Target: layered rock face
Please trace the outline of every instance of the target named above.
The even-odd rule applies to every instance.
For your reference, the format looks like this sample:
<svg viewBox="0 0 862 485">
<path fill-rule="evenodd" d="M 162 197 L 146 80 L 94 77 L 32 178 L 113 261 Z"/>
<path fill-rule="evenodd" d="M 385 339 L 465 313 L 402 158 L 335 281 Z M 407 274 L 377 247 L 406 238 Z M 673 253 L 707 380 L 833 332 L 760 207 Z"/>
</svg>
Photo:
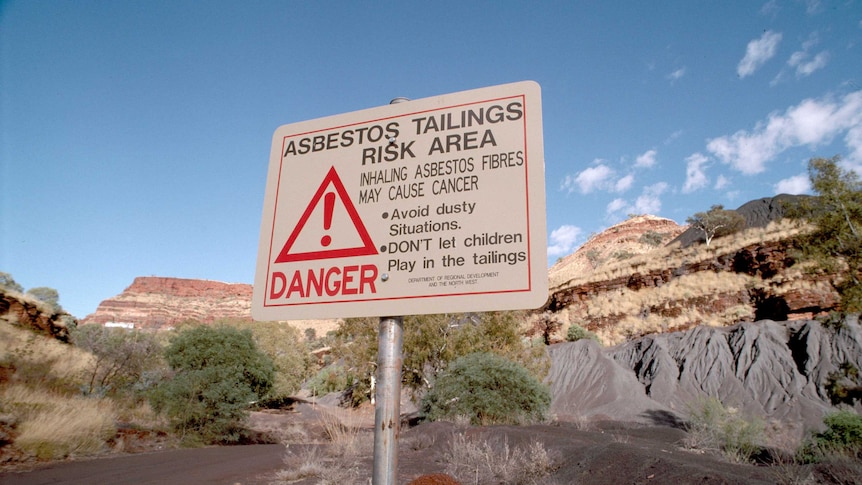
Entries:
<svg viewBox="0 0 862 485">
<path fill-rule="evenodd" d="M 659 268 L 644 272 L 635 271 L 612 278 L 552 290 L 546 308 L 555 312 L 567 308 L 584 311 L 590 299 L 601 294 L 610 294 L 625 289 L 635 292 L 664 286 L 677 278 L 697 276 L 697 274 L 722 273 L 745 275 L 762 279 L 772 278 L 797 263 L 787 255 L 789 248 L 787 242 L 771 242 L 752 245 L 705 260 L 694 262 L 685 262 L 674 267 Z M 677 317 L 692 309 L 698 309 L 710 313 L 717 313 L 737 305 L 750 305 L 755 313 L 751 315 L 739 315 L 756 319 L 790 320 L 807 318 L 836 307 L 839 295 L 828 285 L 828 277 L 814 274 L 810 275 L 804 274 L 799 279 L 807 280 L 810 284 L 790 288 L 784 285 L 744 288 L 728 288 L 727 293 L 711 292 L 705 296 L 692 293 L 691 298 L 683 295 L 672 301 L 660 300 L 642 309 L 643 314 L 667 317 Z M 617 315 L 603 319 L 586 320 L 591 329 L 613 324 L 624 315 Z M 692 326 L 700 322 L 692 321 Z"/>
<path fill-rule="evenodd" d="M 94 313 L 82 320 L 82 324 L 134 324 L 134 328 L 153 330 L 168 328 L 187 320 L 193 320 L 208 323 L 222 319 L 231 319 L 251 321 L 251 313 L 252 285 L 204 280 L 160 277 L 138 277 L 121 294 L 103 301 Z"/>
<path fill-rule="evenodd" d="M 29 296 L 0 287 L 0 322 L 6 322 L 17 327 L 29 328 L 44 335 L 53 337 L 64 342 L 69 340 L 69 329 L 77 324 L 76 320 L 69 314 L 63 311 L 57 311 Z"/>
<path fill-rule="evenodd" d="M 771 320 L 805 320 L 838 308 L 839 297 L 833 285 L 836 277 L 794 257 L 800 252 L 794 248 L 796 238 L 810 228 L 782 218 L 785 209 L 799 198 L 788 196 L 776 196 L 746 203 L 737 210 L 746 220 L 747 230 L 713 240 L 711 245 L 704 244 L 696 230 L 653 216 L 636 216 L 595 235 L 574 253 L 558 261 L 549 271 L 550 294 L 542 315 L 532 332 L 542 331 L 546 322 L 558 322 L 558 331 L 549 337 L 551 341 L 563 341 L 569 324 L 576 324 L 598 334 L 605 344 L 616 344 L 644 335 L 689 329 L 699 325 L 726 326 L 746 321 Z"/>
</svg>

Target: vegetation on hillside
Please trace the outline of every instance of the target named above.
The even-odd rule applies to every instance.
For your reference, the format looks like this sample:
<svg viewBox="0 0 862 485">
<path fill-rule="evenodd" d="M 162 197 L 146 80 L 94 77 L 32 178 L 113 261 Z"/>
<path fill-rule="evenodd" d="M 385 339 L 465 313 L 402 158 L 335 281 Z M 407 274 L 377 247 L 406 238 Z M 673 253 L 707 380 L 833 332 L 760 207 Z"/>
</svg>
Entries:
<svg viewBox="0 0 862 485">
<path fill-rule="evenodd" d="M 815 261 L 820 267 L 839 276 L 834 285 L 841 295 L 842 311 L 854 313 L 862 312 L 862 182 L 854 171 L 841 169 L 839 156 L 830 159 L 816 158 L 809 161 L 808 169 L 811 185 L 817 197 L 802 201 L 794 214 L 813 225 L 815 229 L 799 238 L 803 256 Z"/>
<path fill-rule="evenodd" d="M 11 274 L 4 272 L 0 271 L 0 288 L 15 292 L 20 293 L 24 292 L 24 288 L 19 284 L 15 281 Z"/>
</svg>

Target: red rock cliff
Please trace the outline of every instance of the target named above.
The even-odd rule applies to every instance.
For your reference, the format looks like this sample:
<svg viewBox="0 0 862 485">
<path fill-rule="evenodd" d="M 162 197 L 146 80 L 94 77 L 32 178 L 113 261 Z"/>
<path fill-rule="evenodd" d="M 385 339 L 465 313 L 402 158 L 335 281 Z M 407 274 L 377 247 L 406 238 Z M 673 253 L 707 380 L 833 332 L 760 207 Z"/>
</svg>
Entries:
<svg viewBox="0 0 862 485">
<path fill-rule="evenodd" d="M 156 329 L 170 327 L 187 320 L 193 320 L 210 323 L 220 319 L 232 319 L 251 320 L 252 285 L 244 284 L 224 283 L 215 281 L 162 277 L 138 277 L 121 294 L 103 301 L 94 313 L 82 320 L 82 324 L 104 324 L 110 322 L 134 323 L 135 328 Z"/>
</svg>

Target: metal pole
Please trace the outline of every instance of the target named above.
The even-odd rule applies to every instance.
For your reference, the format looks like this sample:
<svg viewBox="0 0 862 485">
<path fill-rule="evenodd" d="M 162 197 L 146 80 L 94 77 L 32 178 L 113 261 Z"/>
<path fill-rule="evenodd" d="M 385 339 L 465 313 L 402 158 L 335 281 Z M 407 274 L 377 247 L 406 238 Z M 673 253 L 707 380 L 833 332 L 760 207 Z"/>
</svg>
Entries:
<svg viewBox="0 0 862 485">
<path fill-rule="evenodd" d="M 372 485 L 395 485 L 397 476 L 398 440 L 400 432 L 400 409 L 403 335 L 403 317 L 381 317 L 379 325 L 378 347 L 377 384 L 375 391 L 375 415 L 374 448 L 372 479 Z M 407 98 L 394 98 L 389 104 L 393 104 L 408 101 Z"/>
<path fill-rule="evenodd" d="M 372 485 L 395 485 L 397 476 L 398 440 L 400 432 L 400 411 L 403 329 L 403 317 L 381 317 L 379 327 L 378 359 L 375 416 L 374 451 Z"/>
</svg>

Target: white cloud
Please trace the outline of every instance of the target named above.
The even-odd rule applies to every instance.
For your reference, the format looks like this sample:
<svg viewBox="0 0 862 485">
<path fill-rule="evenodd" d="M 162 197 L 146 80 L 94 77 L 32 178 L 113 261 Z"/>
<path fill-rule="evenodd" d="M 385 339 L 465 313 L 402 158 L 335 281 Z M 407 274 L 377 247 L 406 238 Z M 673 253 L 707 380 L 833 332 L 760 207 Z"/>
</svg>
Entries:
<svg viewBox="0 0 862 485">
<path fill-rule="evenodd" d="M 588 194 L 597 191 L 604 191 L 620 193 L 629 190 L 634 182 L 634 174 L 629 174 L 616 180 L 616 172 L 602 161 L 599 159 L 594 163 L 598 162 L 597 165 L 587 168 L 573 176 L 570 175 L 565 177 L 561 184 L 561 189 L 569 193 L 576 191 L 576 190 L 583 194 Z"/>
<path fill-rule="evenodd" d="M 817 54 L 812 58 L 809 51 L 820 42 L 816 33 L 809 35 L 809 39 L 804 42 L 801 50 L 794 52 L 790 57 L 787 63 L 790 66 L 795 68 L 797 77 L 802 77 L 807 76 L 827 65 L 829 59 L 829 55 L 828 51 L 823 51 Z"/>
<path fill-rule="evenodd" d="M 826 51 L 822 51 L 809 60 L 808 55 L 804 53 L 800 56 L 796 56 L 801 52 L 794 53 L 788 62 L 789 65 L 796 68 L 796 73 L 798 77 L 802 77 L 807 76 L 819 69 L 825 67 L 829 59 L 829 53 Z"/>
<path fill-rule="evenodd" d="M 845 141 L 850 151 L 849 161 L 862 161 L 862 91 L 857 91 L 846 95 L 837 102 L 828 96 L 820 99 L 807 99 L 798 104 L 787 109 L 783 114 L 772 113 L 765 122 L 758 122 L 751 133 L 741 130 L 731 135 L 712 139 L 707 144 L 707 150 L 724 163 L 747 175 L 756 174 L 764 171 L 766 163 L 786 149 L 798 146 L 809 146 L 813 148 L 819 145 L 830 143 L 834 137 L 846 131 Z"/>
<path fill-rule="evenodd" d="M 655 149 L 651 149 L 637 157 L 635 163 L 635 167 L 642 168 L 648 168 L 654 166 L 656 162 L 656 158 L 657 152 Z"/>
<path fill-rule="evenodd" d="M 847 131 L 845 138 L 845 142 L 849 150 L 847 158 L 845 161 L 851 164 L 856 164 L 862 166 L 862 122 Z M 862 174 L 862 170 L 855 170 L 859 173 Z"/>
<path fill-rule="evenodd" d="M 721 190 L 728 186 L 730 184 L 730 180 L 723 175 L 719 175 L 714 186 L 715 190 Z"/>
<path fill-rule="evenodd" d="M 570 254 L 576 242 L 582 233 L 582 229 L 576 226 L 570 225 L 562 225 L 551 232 L 549 239 L 550 243 L 547 249 L 548 256 L 557 256 Z"/>
<path fill-rule="evenodd" d="M 709 159 L 700 153 L 695 153 L 686 158 L 686 179 L 682 191 L 684 193 L 690 193 L 703 188 L 708 184 L 708 179 L 705 173 L 705 169 Z"/>
<path fill-rule="evenodd" d="M 668 145 L 672 143 L 683 135 L 684 131 L 682 130 L 678 130 L 674 132 L 664 141 L 664 145 Z"/>
<path fill-rule="evenodd" d="M 582 194 L 587 194 L 596 190 L 600 190 L 609 188 L 614 172 L 611 168 L 604 164 L 600 164 L 593 167 L 590 167 L 578 173 L 575 177 L 567 176 L 562 183 L 562 188 L 570 193 L 578 189 Z"/>
<path fill-rule="evenodd" d="M 821 4 L 820 0 L 806 0 L 806 13 L 810 15 L 817 14 L 820 10 Z"/>
<path fill-rule="evenodd" d="M 811 187 L 809 177 L 804 174 L 797 175 L 787 178 L 780 181 L 774 185 L 774 190 L 776 194 L 791 194 L 795 195 L 810 192 Z"/>
<path fill-rule="evenodd" d="M 686 68 L 685 67 L 677 69 L 668 75 L 667 74 L 667 79 L 669 79 L 670 80 L 672 84 L 676 81 L 684 76 L 686 72 Z"/>
<path fill-rule="evenodd" d="M 610 215 L 611 214 L 618 212 L 624 209 L 628 205 L 626 201 L 622 198 L 618 198 L 609 203 L 606 209 L 606 213 Z"/>
<path fill-rule="evenodd" d="M 624 192 L 631 188 L 634 182 L 634 176 L 632 173 L 621 178 L 615 183 L 614 187 L 614 191 L 618 193 Z"/>
<path fill-rule="evenodd" d="M 654 215 L 659 213 L 662 205 L 661 200 L 661 196 L 668 188 L 668 184 L 664 182 L 657 182 L 659 183 L 644 187 L 640 196 L 632 203 L 620 198 L 614 199 L 606 208 L 606 212 L 609 218 L 614 219 L 621 219 L 621 216 L 627 214 L 650 214 Z"/>
<path fill-rule="evenodd" d="M 761 8 L 761 14 L 773 16 L 780 10 L 780 6 L 778 4 L 776 0 L 771 0 L 765 4 Z"/>
<path fill-rule="evenodd" d="M 668 184 L 664 182 L 661 182 L 645 187 L 641 196 L 639 196 L 635 203 L 635 213 L 642 214 L 658 214 L 661 209 L 661 203 L 660 196 L 668 189 Z"/>
<path fill-rule="evenodd" d="M 776 54 L 777 47 L 782 38 L 782 34 L 770 31 L 766 31 L 760 38 L 750 41 L 747 46 L 745 55 L 738 65 L 737 70 L 738 75 L 742 78 L 746 77 L 752 74 L 761 66 Z"/>
</svg>

